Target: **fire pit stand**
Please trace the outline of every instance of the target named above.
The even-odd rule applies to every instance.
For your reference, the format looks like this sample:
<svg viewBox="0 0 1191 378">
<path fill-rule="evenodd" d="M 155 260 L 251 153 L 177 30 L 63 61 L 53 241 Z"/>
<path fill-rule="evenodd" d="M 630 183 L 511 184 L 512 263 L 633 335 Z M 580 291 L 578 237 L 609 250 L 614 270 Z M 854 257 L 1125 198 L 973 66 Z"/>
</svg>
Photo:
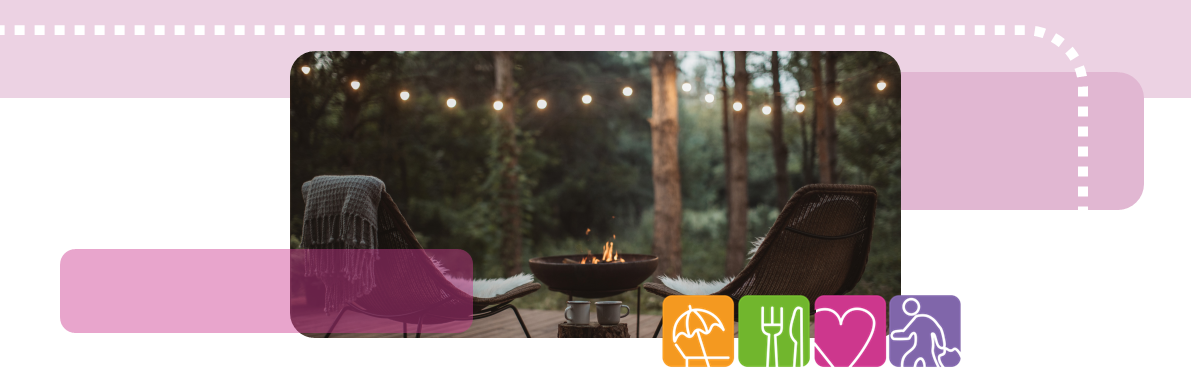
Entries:
<svg viewBox="0 0 1191 378">
<path fill-rule="evenodd" d="M 637 306 L 636 310 L 637 326 L 637 337 L 640 337 L 640 309 L 641 285 L 657 270 L 658 258 L 652 255 L 620 254 L 619 256 L 624 262 L 589 264 L 578 264 L 565 262 L 568 260 L 580 262 L 586 255 L 554 256 L 534 258 L 529 260 L 530 267 L 536 278 L 546 284 L 550 290 L 567 294 L 571 300 L 575 297 L 593 299 L 611 297 L 635 289 L 637 290 Z"/>
</svg>

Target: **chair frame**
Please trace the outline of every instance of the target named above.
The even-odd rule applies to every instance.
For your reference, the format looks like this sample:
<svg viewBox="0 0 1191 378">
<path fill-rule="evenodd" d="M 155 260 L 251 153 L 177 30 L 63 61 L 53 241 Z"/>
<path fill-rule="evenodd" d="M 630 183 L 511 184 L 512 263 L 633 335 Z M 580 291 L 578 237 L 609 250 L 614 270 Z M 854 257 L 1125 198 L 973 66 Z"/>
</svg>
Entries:
<svg viewBox="0 0 1191 378">
<path fill-rule="evenodd" d="M 818 293 L 803 293 L 793 292 L 785 293 L 790 295 L 803 294 L 807 295 L 812 304 L 818 296 L 828 294 L 841 295 L 851 291 L 860 280 L 866 265 L 871 246 L 877 197 L 875 187 L 859 185 L 822 184 L 811 184 L 801 188 L 790 198 L 753 257 L 736 277 L 722 288 L 711 295 L 728 295 L 733 299 L 734 305 L 738 307 L 741 295 L 737 293 L 762 284 L 753 279 L 756 273 L 765 262 L 765 256 L 779 251 L 772 251 L 784 232 L 805 238 L 823 241 L 839 241 L 864 236 L 863 245 L 854 249 L 851 263 L 847 268 L 847 272 L 839 287 L 834 291 Z M 834 195 L 852 196 L 872 200 L 865 210 L 864 227 L 834 235 L 822 235 L 795 228 L 793 223 L 802 206 L 822 195 Z M 664 298 L 671 295 L 684 295 L 679 292 L 660 283 L 649 282 L 643 286 L 646 290 Z M 660 333 L 664 320 L 660 320 L 653 337 L 657 337 Z M 733 312 L 738 314 L 738 308 Z"/>
<path fill-rule="evenodd" d="M 528 295 L 540 289 L 540 284 L 532 282 L 517 287 L 507 292 L 492 298 L 482 298 L 469 295 L 473 305 L 473 313 L 468 318 L 447 318 L 440 315 L 430 315 L 443 320 L 475 320 L 490 317 L 512 308 L 526 338 L 532 338 L 518 310 L 511 302 L 517 298 Z M 378 230 L 381 242 L 380 249 L 423 249 L 391 196 L 383 190 L 377 217 L 390 216 L 393 224 L 390 228 Z M 420 338 L 422 326 L 429 311 L 456 298 L 449 297 L 420 310 L 403 314 L 382 314 L 369 311 L 353 302 L 348 304 L 341 309 L 323 338 L 330 338 L 333 330 L 344 314 L 349 310 L 370 316 L 403 322 L 403 337 L 408 337 L 407 320 L 412 317 L 417 317 L 415 338 Z M 395 233 L 412 245 L 386 245 L 384 236 L 390 233 Z M 467 295 L 451 286 L 455 297 Z M 450 286 L 449 282 L 444 286 Z"/>
</svg>

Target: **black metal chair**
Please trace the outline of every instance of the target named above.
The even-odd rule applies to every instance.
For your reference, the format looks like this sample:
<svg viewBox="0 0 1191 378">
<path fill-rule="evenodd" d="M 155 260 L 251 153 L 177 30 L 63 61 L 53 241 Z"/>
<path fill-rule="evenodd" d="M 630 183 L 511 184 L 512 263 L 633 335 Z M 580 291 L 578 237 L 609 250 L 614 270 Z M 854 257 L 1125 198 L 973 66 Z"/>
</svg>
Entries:
<svg viewBox="0 0 1191 378">
<path fill-rule="evenodd" d="M 468 302 L 472 307 L 471 320 L 487 318 L 509 309 L 513 311 L 526 337 L 531 337 L 523 320 L 512 301 L 537 291 L 541 286 L 533 282 L 522 285 L 493 298 L 474 297 L 458 289 L 434 266 L 429 256 L 423 253 L 389 253 L 382 256 L 375 264 L 376 287 L 368 294 L 345 306 L 339 313 L 324 337 L 329 337 L 342 316 L 349 310 L 370 316 L 403 322 L 404 338 L 408 335 L 407 324 L 417 324 L 416 337 L 420 337 L 422 325 L 464 320 L 468 318 L 452 318 L 432 313 L 435 308 L 445 305 L 458 306 Z M 389 193 L 382 192 L 381 204 L 378 213 L 378 249 L 395 249 L 418 250 L 423 249 Z M 333 246 L 311 246 L 310 249 L 338 249 Z M 412 312 L 409 308 L 418 308 Z"/>
<path fill-rule="evenodd" d="M 813 184 L 800 188 L 789 200 L 753 256 L 742 271 L 730 282 L 712 295 L 728 295 L 738 305 L 741 298 L 747 295 L 802 295 L 807 297 L 811 304 L 821 295 L 840 295 L 852 290 L 859 281 L 865 268 L 870 250 L 877 195 L 875 188 L 861 185 Z M 644 284 L 645 290 L 663 297 L 684 294 L 662 284 L 653 282 Z M 658 335 L 664 322 L 660 322 L 654 336 Z"/>
</svg>

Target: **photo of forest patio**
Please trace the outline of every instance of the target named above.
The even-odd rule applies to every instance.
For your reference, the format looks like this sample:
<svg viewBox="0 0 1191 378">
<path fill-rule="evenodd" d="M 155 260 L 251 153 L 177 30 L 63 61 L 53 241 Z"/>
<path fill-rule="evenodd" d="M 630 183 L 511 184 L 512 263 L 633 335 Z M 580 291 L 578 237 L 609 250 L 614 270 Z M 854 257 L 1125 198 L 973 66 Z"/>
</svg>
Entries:
<svg viewBox="0 0 1191 378">
<path fill-rule="evenodd" d="M 290 72 L 291 321 L 307 337 L 586 338 L 658 337 L 662 302 L 669 295 L 727 295 L 737 302 L 745 295 L 804 295 L 813 303 L 820 295 L 879 295 L 888 300 L 900 293 L 901 71 L 895 59 L 881 52 L 781 51 L 639 52 L 361 52 L 309 52 L 297 58 Z M 472 266 L 468 275 L 445 267 L 461 261 Z M 462 258 L 433 252 L 463 250 Z M 435 314 L 448 306 L 456 315 Z"/>
</svg>

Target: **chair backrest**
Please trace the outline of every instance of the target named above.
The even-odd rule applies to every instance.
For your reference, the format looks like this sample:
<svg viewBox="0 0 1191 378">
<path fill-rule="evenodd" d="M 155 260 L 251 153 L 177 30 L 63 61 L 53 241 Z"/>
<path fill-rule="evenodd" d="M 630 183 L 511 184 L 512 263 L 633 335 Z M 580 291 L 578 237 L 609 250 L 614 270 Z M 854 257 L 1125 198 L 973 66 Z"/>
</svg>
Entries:
<svg viewBox="0 0 1191 378">
<path fill-rule="evenodd" d="M 422 247 L 392 198 L 387 192 L 382 192 L 382 196 L 377 214 L 378 249 L 382 250 L 375 264 L 376 287 L 368 294 L 356 300 L 355 304 L 370 314 L 381 315 L 398 315 L 442 305 L 444 301 L 455 303 L 464 301 L 469 309 L 471 305 L 471 297 L 451 284 L 425 253 L 396 253 L 382 251 L 398 249 L 420 250 Z"/>
<path fill-rule="evenodd" d="M 719 292 L 738 300 L 745 295 L 805 295 L 812 304 L 820 295 L 843 294 L 851 290 L 860 279 L 866 265 L 871 243 L 877 193 L 872 186 L 817 184 L 801 187 L 789 200 L 753 257 L 739 275 Z"/>
</svg>

